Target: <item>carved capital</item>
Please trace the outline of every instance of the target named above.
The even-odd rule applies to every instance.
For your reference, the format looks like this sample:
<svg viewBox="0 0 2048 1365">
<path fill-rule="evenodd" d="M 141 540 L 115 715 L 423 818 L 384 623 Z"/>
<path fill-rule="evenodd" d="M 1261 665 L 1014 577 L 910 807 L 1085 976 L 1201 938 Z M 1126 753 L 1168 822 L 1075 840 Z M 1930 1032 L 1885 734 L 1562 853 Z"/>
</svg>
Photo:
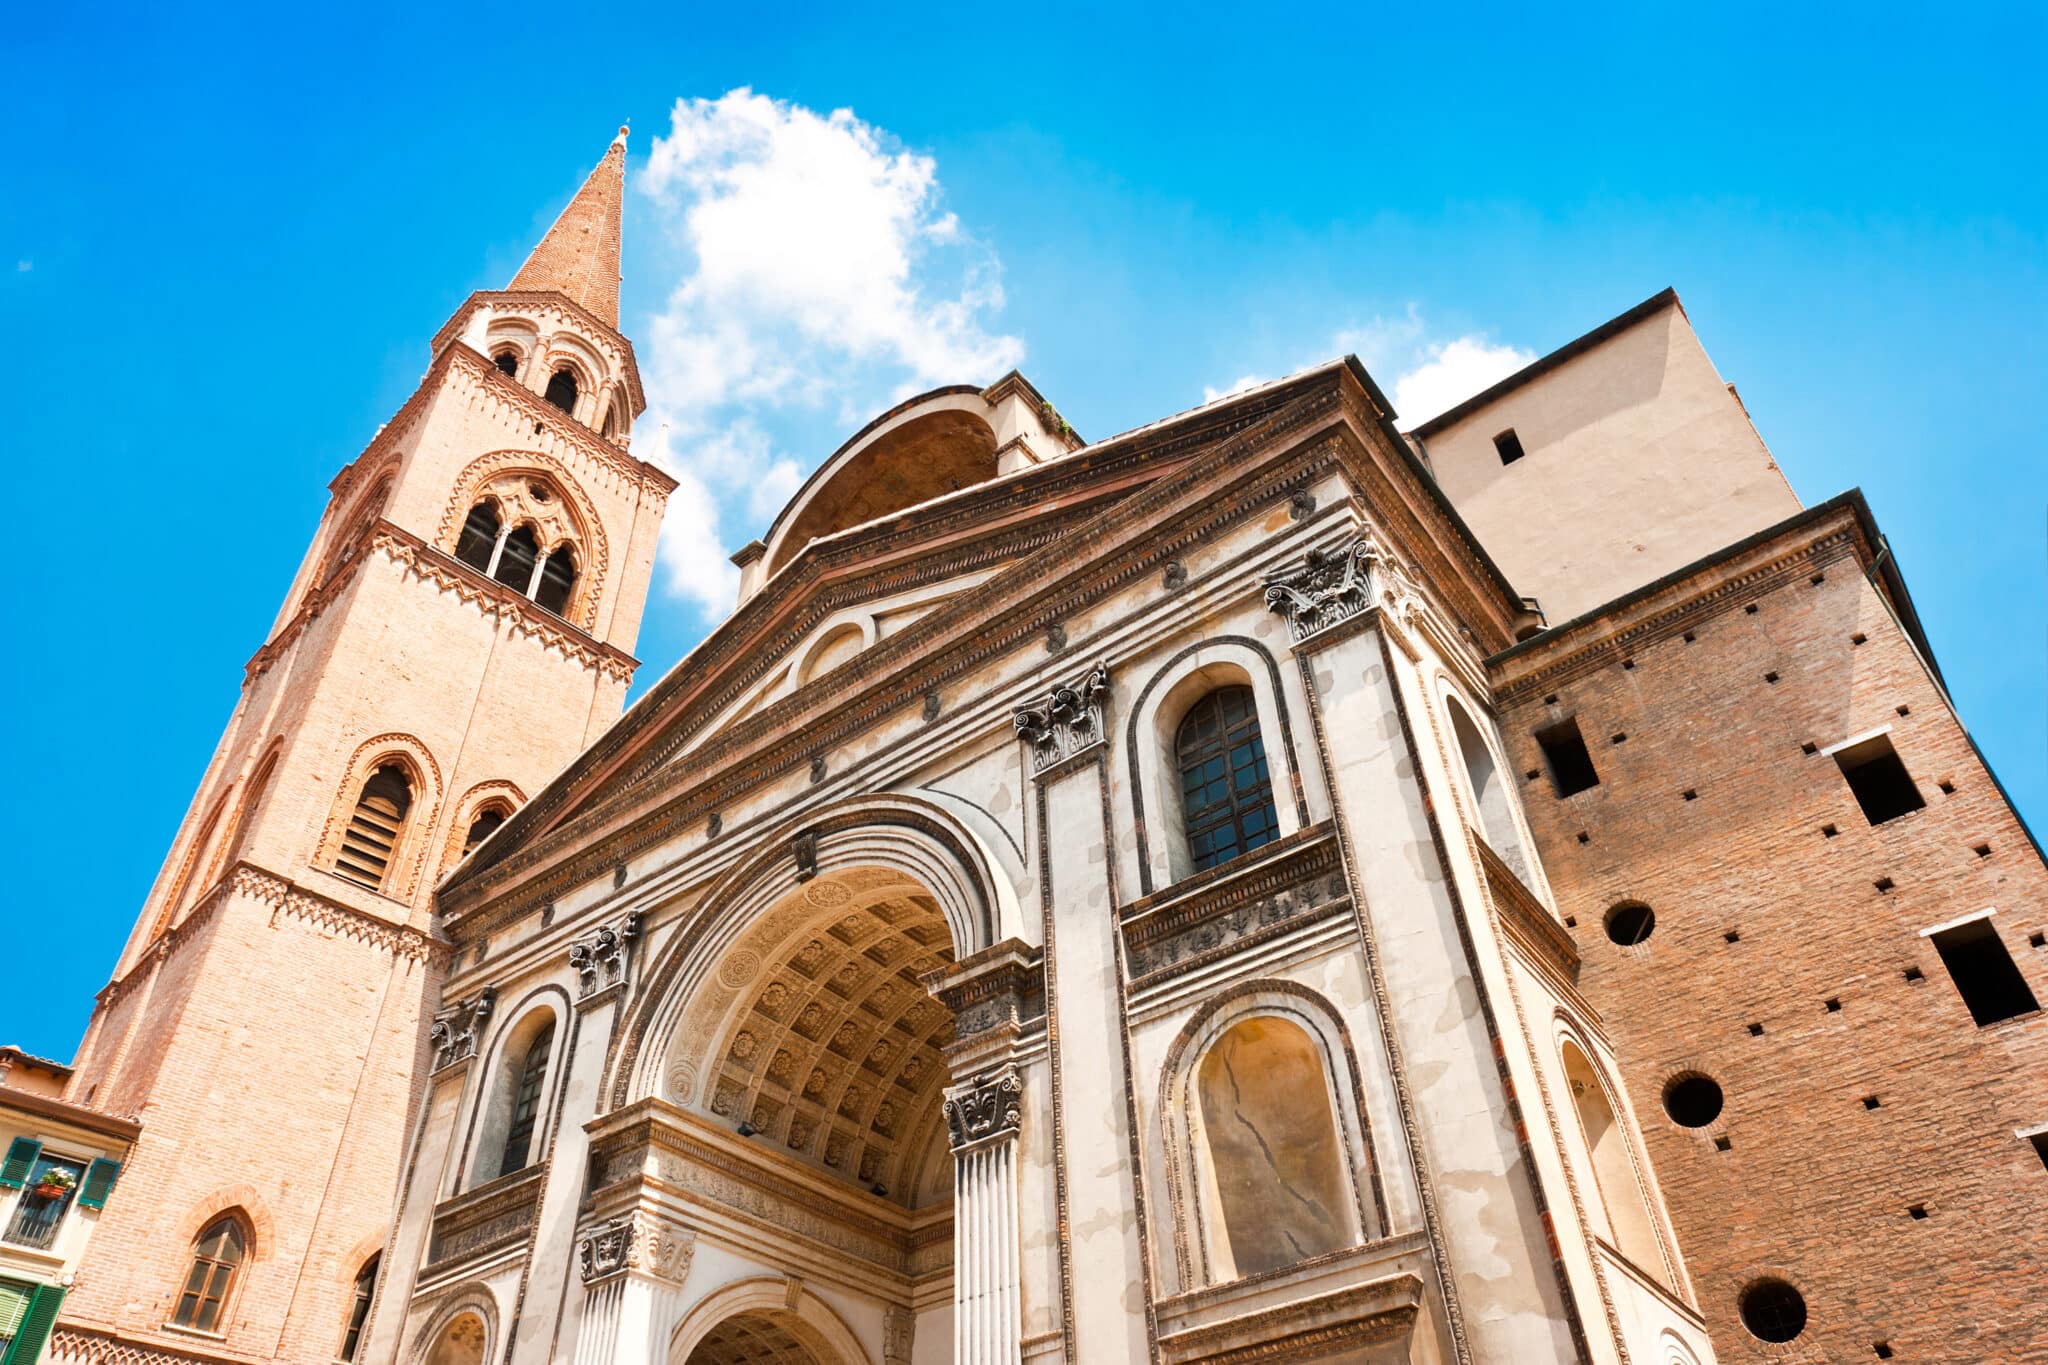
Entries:
<svg viewBox="0 0 2048 1365">
<path fill-rule="evenodd" d="M 1041 774 L 1065 760 L 1104 743 L 1107 737 L 1105 710 L 1110 689 L 1110 676 L 1107 663 L 1099 663 L 1072 683 L 1052 688 L 1041 703 L 1015 710 L 1012 721 L 1017 734 L 1030 745 L 1033 775 Z"/>
<path fill-rule="evenodd" d="M 485 986 L 474 996 L 437 1011 L 430 1028 L 430 1043 L 434 1050 L 432 1070 L 437 1072 L 449 1066 L 474 1056 L 484 1024 L 494 1008 L 496 991 L 495 986 Z"/>
<path fill-rule="evenodd" d="M 630 942 L 638 936 L 638 913 L 634 912 L 624 917 L 618 924 L 603 926 L 585 937 L 572 941 L 568 953 L 568 962 L 577 975 L 579 1002 L 623 982 L 626 974 Z"/>
<path fill-rule="evenodd" d="M 1264 580 L 1266 606 L 1287 618 L 1291 638 L 1297 642 L 1359 613 L 1372 604 L 1372 567 L 1384 559 L 1386 553 L 1370 529 L 1356 536 L 1349 544 L 1335 549 L 1311 549 L 1300 564 L 1267 575 Z"/>
<path fill-rule="evenodd" d="M 578 1249 L 581 1278 L 584 1284 L 590 1285 L 628 1270 L 637 1231 L 635 1220 L 630 1216 L 619 1216 L 607 1220 L 593 1229 L 580 1240 Z"/>
<path fill-rule="evenodd" d="M 951 1145 L 956 1152 L 992 1140 L 1015 1139 L 1021 1120 L 1021 1076 L 1013 1065 L 947 1090 L 944 1108 L 951 1135 Z"/>
</svg>

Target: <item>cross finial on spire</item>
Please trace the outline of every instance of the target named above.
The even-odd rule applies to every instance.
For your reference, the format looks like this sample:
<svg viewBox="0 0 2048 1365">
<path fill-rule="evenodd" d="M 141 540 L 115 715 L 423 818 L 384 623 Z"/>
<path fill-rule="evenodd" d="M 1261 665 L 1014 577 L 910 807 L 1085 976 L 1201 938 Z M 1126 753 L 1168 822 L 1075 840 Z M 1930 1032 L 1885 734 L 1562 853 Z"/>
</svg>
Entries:
<svg viewBox="0 0 2048 1365">
<path fill-rule="evenodd" d="M 546 290 L 562 294 L 616 328 L 618 320 L 618 293 L 624 166 L 628 128 L 622 125 L 602 159 L 512 280 L 511 290 Z"/>
</svg>

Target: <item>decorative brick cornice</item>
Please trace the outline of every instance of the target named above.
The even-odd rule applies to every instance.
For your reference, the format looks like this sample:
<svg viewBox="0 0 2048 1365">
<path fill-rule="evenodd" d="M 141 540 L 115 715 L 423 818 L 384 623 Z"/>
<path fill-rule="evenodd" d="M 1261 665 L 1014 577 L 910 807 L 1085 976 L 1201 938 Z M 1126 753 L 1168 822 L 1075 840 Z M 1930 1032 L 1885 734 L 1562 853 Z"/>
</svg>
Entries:
<svg viewBox="0 0 2048 1365">
<path fill-rule="evenodd" d="M 516 592 L 389 521 L 378 519 L 367 524 L 361 540 L 366 552 L 352 556 L 347 566 L 307 594 L 298 613 L 254 654 L 245 668 L 244 687 L 274 667 L 316 618 L 335 600 L 370 556 L 366 551 L 380 551 L 414 577 L 449 593 L 512 626 L 514 632 L 616 681 L 629 683 L 640 662 L 624 651 L 595 638 Z"/>
<path fill-rule="evenodd" d="M 249 863 L 238 861 L 234 863 L 181 920 L 146 947 L 128 971 L 108 983 L 95 998 L 102 1009 L 118 1000 L 144 972 L 176 952 L 202 927 L 231 893 L 242 894 L 271 907 L 281 914 L 306 921 L 325 931 L 370 944 L 389 953 L 419 961 L 446 964 L 453 950 L 448 944 L 420 931 L 397 925 L 311 891 Z"/>
<path fill-rule="evenodd" d="M 49 1339 L 45 1359 L 67 1365 L 242 1365 L 257 1358 L 230 1352 L 207 1353 L 172 1349 L 119 1335 L 114 1332 L 75 1324 L 60 1323 Z"/>
<path fill-rule="evenodd" d="M 622 332 L 567 296 L 551 291 L 524 290 L 474 291 L 430 341 L 430 348 L 438 354 L 454 340 L 477 308 L 486 303 L 499 303 L 522 309 L 555 310 L 592 335 L 592 340 L 618 347 L 621 369 L 627 379 L 636 417 L 645 411 L 647 405 L 631 340 Z"/>
</svg>

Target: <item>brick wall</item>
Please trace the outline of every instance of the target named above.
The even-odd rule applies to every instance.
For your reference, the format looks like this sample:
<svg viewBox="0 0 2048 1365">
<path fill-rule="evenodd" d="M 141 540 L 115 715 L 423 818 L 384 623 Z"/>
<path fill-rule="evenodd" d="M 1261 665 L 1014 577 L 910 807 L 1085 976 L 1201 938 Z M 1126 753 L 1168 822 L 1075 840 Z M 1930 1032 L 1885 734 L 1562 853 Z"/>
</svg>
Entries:
<svg viewBox="0 0 2048 1365">
<path fill-rule="evenodd" d="M 2048 951 L 2028 941 L 2048 928 L 2048 872 L 1881 596 L 1864 575 L 1868 540 L 1827 517 L 1794 539 L 1730 557 L 1659 596 L 1557 642 L 1495 663 L 1510 750 L 1546 868 L 1585 955 L 1583 988 L 1607 1021 L 1722 1359 L 1871 1360 L 1974 1362 L 2048 1359 L 2048 1169 L 2014 1130 L 2048 1121 L 2048 1016 L 2037 1013 L 1978 1028 L 1923 929 L 1995 905 L 1992 923 L 2039 1000 L 2048 1001 Z M 1927 807 L 1875 827 L 1865 818 L 1827 746 L 1884 725 Z M 1772 1273 L 1803 1291 L 1810 1325 L 1790 1346 L 1766 1347 L 1742 1327 L 1736 1304 L 1745 1285 Z M 1599 786 L 1562 800 L 1553 793 L 1534 731 L 1575 715 L 1600 775 Z M 1668 1079 L 1692 1070 L 1711 1076 L 1725 1092 L 1722 1116 L 1702 1129 L 1679 1127 L 1660 1103 Z M 1657 918 L 1646 942 L 1618 947 L 1602 929 L 1605 912 L 1625 898 L 1648 903 Z"/>
</svg>

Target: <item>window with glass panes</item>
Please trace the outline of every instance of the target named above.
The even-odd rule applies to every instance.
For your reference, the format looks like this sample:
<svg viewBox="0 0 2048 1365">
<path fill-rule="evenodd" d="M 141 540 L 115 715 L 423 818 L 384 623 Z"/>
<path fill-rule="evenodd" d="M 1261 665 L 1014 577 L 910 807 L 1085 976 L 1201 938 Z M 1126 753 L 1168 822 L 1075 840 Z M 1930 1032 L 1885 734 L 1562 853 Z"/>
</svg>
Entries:
<svg viewBox="0 0 2048 1365">
<path fill-rule="evenodd" d="M 519 1075 L 499 1175 L 511 1174 L 526 1167 L 554 1030 L 551 1022 L 531 1044 L 523 1060 Z"/>
<path fill-rule="evenodd" d="M 1273 841 L 1278 835 L 1278 824 L 1253 692 L 1248 686 L 1229 686 L 1212 691 L 1194 704 L 1182 721 L 1176 739 L 1176 758 L 1180 774 L 1184 823 L 1194 869 L 1200 871 Z"/>
<path fill-rule="evenodd" d="M 222 1321 L 223 1307 L 245 1252 L 244 1234 L 238 1222 L 230 1217 L 217 1220 L 203 1231 L 194 1249 L 193 1261 L 175 1310 L 173 1321 L 176 1325 L 206 1332 L 224 1331 Z"/>
<path fill-rule="evenodd" d="M 355 1279 L 351 1311 L 339 1359 L 351 1362 L 355 1360 L 374 1295 L 379 1258 L 373 1256 L 362 1268 Z"/>
</svg>

